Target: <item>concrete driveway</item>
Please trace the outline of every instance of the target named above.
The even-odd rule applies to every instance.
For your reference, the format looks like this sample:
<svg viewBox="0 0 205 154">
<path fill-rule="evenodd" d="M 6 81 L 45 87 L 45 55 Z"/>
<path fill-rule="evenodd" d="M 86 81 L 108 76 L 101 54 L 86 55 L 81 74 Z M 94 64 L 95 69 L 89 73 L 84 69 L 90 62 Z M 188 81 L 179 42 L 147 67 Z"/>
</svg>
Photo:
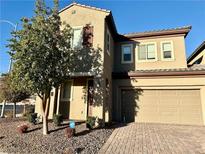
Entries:
<svg viewBox="0 0 205 154">
<path fill-rule="evenodd" d="M 141 123 L 132 123 L 126 126 L 122 126 L 114 130 L 112 134 L 104 145 L 99 152 L 101 154 L 107 153 L 108 154 L 116 154 L 120 153 L 127 154 L 154 154 L 163 153 L 170 154 L 196 154 L 201 153 L 205 154 L 205 127 L 201 126 L 176 125 L 161 124 Z"/>
</svg>

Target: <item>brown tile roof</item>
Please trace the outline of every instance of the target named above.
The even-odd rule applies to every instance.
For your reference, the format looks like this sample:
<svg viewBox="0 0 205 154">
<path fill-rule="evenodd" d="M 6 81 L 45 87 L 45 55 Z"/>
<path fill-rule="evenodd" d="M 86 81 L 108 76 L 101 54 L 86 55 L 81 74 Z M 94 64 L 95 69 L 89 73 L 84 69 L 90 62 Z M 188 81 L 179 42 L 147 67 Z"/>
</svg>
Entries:
<svg viewBox="0 0 205 154">
<path fill-rule="evenodd" d="M 74 6 L 74 5 L 86 8 L 95 10 L 109 13 L 112 11 L 100 8 L 90 6 L 81 4 L 74 2 L 72 3 L 59 11 L 59 13 L 60 13 L 69 8 L 72 6 Z"/>
<path fill-rule="evenodd" d="M 185 34 L 185 37 L 191 29 L 193 27 L 189 26 L 184 26 L 182 27 L 167 29 L 155 30 L 142 32 L 138 32 L 123 34 L 122 35 L 129 38 L 143 37 L 154 36 L 164 35 L 173 34 Z"/>
<path fill-rule="evenodd" d="M 169 69 L 154 69 L 146 70 L 142 70 L 130 71 L 133 72 L 186 72 L 201 71 L 205 71 L 205 64 L 204 67 L 196 66 L 198 65 L 193 65 L 192 67 L 184 68 Z"/>
<path fill-rule="evenodd" d="M 195 51 L 187 58 L 187 63 L 191 62 L 191 60 L 193 60 L 201 51 L 205 49 L 205 42 L 204 40 L 200 46 L 199 44 L 199 48 L 198 46 Z"/>
<path fill-rule="evenodd" d="M 190 68 L 194 69 L 197 70 L 195 69 L 199 70 L 203 70 L 204 69 L 205 71 L 205 64 L 195 64 L 190 67 Z"/>
<path fill-rule="evenodd" d="M 125 72 L 112 72 L 114 80 L 115 79 L 125 78 L 134 77 L 145 77 L 168 76 L 184 76 L 197 75 L 201 75 L 205 76 L 205 67 L 199 67 L 195 66 L 195 67 L 184 68 L 170 69 L 158 69 L 144 70 L 140 70 Z"/>
<path fill-rule="evenodd" d="M 144 37 L 155 36 L 165 35 L 174 34 L 185 34 L 185 38 L 186 36 L 191 29 L 191 26 L 183 26 L 185 27 L 181 27 L 169 29 L 153 30 L 154 31 L 137 32 L 131 33 L 120 35 L 122 34 L 118 34 L 118 36 L 117 36 L 119 40 L 122 40 L 128 38 Z M 59 11 L 59 13 L 60 13 L 69 8 L 75 5 L 78 6 L 99 11 L 104 11 L 102 12 L 110 13 L 113 21 L 111 22 L 114 24 L 114 28 L 115 27 L 114 21 L 112 15 L 111 11 L 106 9 L 99 8 L 86 5 L 81 4 L 74 2 L 72 3 Z M 117 33 L 117 32 L 116 28 L 113 29 L 115 29 L 116 33 Z M 124 38 L 125 37 L 127 38 Z"/>
</svg>

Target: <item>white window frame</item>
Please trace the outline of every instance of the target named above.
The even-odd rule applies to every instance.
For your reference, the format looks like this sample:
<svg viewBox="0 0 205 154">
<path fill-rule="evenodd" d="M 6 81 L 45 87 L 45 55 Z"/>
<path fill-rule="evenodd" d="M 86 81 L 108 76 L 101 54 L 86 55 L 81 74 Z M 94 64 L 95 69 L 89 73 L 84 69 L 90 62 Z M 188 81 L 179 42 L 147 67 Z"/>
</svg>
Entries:
<svg viewBox="0 0 205 154">
<path fill-rule="evenodd" d="M 73 46 L 74 32 L 75 29 L 81 29 L 82 37 L 81 35 L 82 42 L 83 44 L 83 26 L 74 26 L 73 28 L 72 26 L 73 35 L 71 39 L 71 48 L 75 49 L 74 48 L 76 47 Z M 82 43 L 80 47 L 81 49 L 82 47 Z"/>
<path fill-rule="evenodd" d="M 143 43 L 139 43 L 137 47 L 137 55 L 136 53 L 137 57 L 137 62 L 154 62 L 158 61 L 157 47 L 157 43 L 155 42 L 141 42 Z M 142 45 L 148 45 L 149 44 L 154 44 L 155 48 L 155 59 L 151 59 L 141 60 L 139 58 L 139 46 Z"/>
<path fill-rule="evenodd" d="M 128 64 L 133 63 L 133 51 L 134 53 L 133 48 L 133 44 L 129 43 L 130 44 L 122 44 L 121 47 L 121 63 L 124 64 Z M 131 61 L 124 61 L 123 47 L 125 47 L 126 46 L 130 46 L 131 48 Z"/>
<path fill-rule="evenodd" d="M 73 92 L 74 88 L 73 83 L 74 83 L 74 79 L 72 79 L 64 81 L 67 82 L 71 81 L 71 86 L 70 99 L 63 98 L 63 96 L 61 92 L 61 94 L 60 98 L 61 96 L 61 101 L 72 101 L 73 99 Z M 64 83 L 61 89 L 61 91 L 62 93 L 64 89 Z"/>
<path fill-rule="evenodd" d="M 172 61 L 176 58 L 174 58 L 174 54 L 173 41 L 172 40 L 168 40 L 166 41 L 162 41 L 160 42 L 161 54 L 161 60 L 164 61 Z M 170 43 L 171 45 L 171 58 L 164 58 L 163 44 L 164 43 Z"/>
<path fill-rule="evenodd" d="M 110 54 L 111 50 L 110 52 L 111 48 L 111 35 L 109 29 L 107 27 L 106 40 L 106 50 L 109 56 Z M 109 42 L 107 40 L 107 35 L 109 35 Z M 107 43 L 109 43 L 109 48 L 108 50 L 107 48 Z"/>
</svg>

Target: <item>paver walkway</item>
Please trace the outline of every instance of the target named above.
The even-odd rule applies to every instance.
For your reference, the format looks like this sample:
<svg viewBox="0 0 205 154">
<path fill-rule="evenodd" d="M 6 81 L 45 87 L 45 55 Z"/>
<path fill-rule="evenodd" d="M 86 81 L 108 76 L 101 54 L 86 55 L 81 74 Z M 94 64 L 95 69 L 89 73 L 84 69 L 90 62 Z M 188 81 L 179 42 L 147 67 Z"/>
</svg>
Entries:
<svg viewBox="0 0 205 154">
<path fill-rule="evenodd" d="M 116 154 L 120 153 L 127 154 L 159 154 L 157 153 L 164 154 L 205 154 L 205 127 L 201 126 L 175 125 L 162 124 L 134 123 L 128 124 L 130 125 L 120 127 L 114 130 L 114 131 L 105 144 L 98 153 L 103 154 Z"/>
</svg>

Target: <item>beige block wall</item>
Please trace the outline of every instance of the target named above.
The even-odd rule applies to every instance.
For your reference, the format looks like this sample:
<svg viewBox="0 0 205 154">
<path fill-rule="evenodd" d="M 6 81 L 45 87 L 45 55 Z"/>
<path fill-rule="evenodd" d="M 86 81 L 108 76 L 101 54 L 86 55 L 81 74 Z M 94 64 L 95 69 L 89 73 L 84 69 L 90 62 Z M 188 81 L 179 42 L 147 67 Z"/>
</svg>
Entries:
<svg viewBox="0 0 205 154">
<path fill-rule="evenodd" d="M 175 35 L 173 36 L 165 36 L 161 37 L 157 36 L 153 38 L 143 38 L 133 39 L 129 41 L 125 42 L 120 42 L 116 43 L 115 57 L 115 61 L 114 70 L 117 71 L 124 71 L 135 70 L 139 70 L 144 69 L 142 70 L 157 69 L 165 69 L 182 68 L 186 68 L 187 66 L 186 61 L 184 36 L 180 35 L 176 36 Z M 138 61 L 137 57 L 138 49 L 138 45 L 141 43 L 146 43 L 148 42 L 155 42 L 157 46 L 157 57 L 156 61 L 151 61 L 145 62 L 147 61 Z M 133 44 L 134 50 L 133 56 L 134 62 L 130 64 L 122 64 L 121 61 L 121 45 L 126 43 L 130 43 Z M 173 41 L 174 58 L 173 60 L 169 60 L 169 61 L 162 60 L 161 47 L 161 42 L 164 41 Z"/>
<path fill-rule="evenodd" d="M 192 60 L 187 64 L 189 65 L 193 65 L 194 63 L 195 62 L 202 57 L 203 57 L 202 60 L 200 64 L 205 64 L 205 49 L 201 52 L 199 53 L 201 54 L 199 54 Z"/>
<path fill-rule="evenodd" d="M 150 89 L 200 89 L 201 99 L 202 110 L 203 118 L 203 122 L 205 126 L 205 92 L 204 94 L 205 88 L 205 77 L 196 76 L 194 77 L 173 77 L 149 78 L 136 78 L 131 80 L 129 79 L 117 79 L 113 80 L 113 104 L 114 102 L 113 108 L 113 112 L 114 120 L 115 120 L 119 121 L 121 116 L 121 89 L 128 88 Z"/>
</svg>

